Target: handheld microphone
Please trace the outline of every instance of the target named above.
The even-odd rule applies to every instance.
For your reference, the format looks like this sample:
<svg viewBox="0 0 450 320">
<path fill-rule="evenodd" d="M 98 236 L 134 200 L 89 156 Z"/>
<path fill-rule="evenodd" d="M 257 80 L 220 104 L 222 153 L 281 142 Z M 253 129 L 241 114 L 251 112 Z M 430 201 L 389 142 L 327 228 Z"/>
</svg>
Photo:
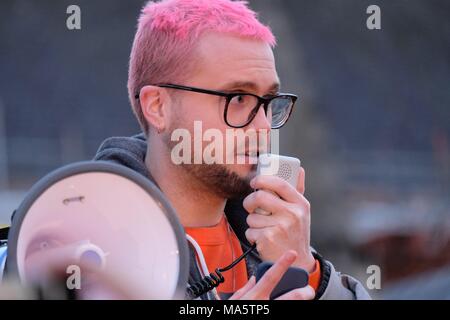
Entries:
<svg viewBox="0 0 450 320">
<path fill-rule="evenodd" d="M 288 182 L 295 188 L 297 187 L 301 163 L 301 161 L 297 158 L 272 154 L 261 154 L 258 158 L 257 175 L 264 175 L 277 176 Z M 261 208 L 256 208 L 254 212 L 259 214 L 266 215 L 270 215 L 271 213 L 266 211 Z M 266 191 L 278 196 L 275 192 L 270 191 L 266 190 Z"/>
</svg>

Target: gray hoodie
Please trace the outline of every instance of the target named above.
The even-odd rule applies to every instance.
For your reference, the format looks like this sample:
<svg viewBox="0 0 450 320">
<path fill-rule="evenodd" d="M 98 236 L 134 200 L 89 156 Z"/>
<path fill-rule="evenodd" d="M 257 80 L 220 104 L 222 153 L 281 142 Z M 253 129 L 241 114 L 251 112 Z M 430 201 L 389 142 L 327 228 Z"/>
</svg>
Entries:
<svg viewBox="0 0 450 320">
<path fill-rule="evenodd" d="M 94 159 L 95 160 L 110 161 L 128 167 L 150 179 L 154 183 L 156 184 L 145 164 L 145 157 L 147 149 L 147 144 L 143 133 L 132 137 L 113 137 L 104 141 L 100 147 Z M 352 277 L 340 273 L 335 270 L 333 265 L 319 254 L 313 250 L 314 255 L 321 265 L 321 277 L 319 287 L 316 293 L 316 299 L 370 299 L 369 295 L 360 282 Z M 244 253 L 250 246 L 245 236 L 245 232 L 248 227 L 246 221 L 247 213 L 242 205 L 243 199 L 228 199 L 225 209 L 225 213 L 229 222 L 231 227 L 240 241 Z M 199 281 L 202 277 L 195 259 L 195 250 L 190 244 L 190 271 L 188 284 L 191 285 Z M 245 258 L 249 277 L 255 273 L 257 265 L 262 261 L 255 249 Z M 216 299 L 215 295 L 211 292 L 204 294 L 200 298 L 206 300 L 211 300 Z M 221 298 L 227 298 L 227 296 L 221 296 Z"/>
</svg>

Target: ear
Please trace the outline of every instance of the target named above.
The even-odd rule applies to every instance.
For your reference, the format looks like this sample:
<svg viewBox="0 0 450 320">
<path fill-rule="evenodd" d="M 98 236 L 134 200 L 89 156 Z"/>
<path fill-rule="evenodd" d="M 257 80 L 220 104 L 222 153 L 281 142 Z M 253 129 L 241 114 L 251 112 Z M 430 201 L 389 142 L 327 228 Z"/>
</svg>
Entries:
<svg viewBox="0 0 450 320">
<path fill-rule="evenodd" d="M 141 107 L 142 112 L 144 116 L 150 127 L 152 127 L 159 131 L 164 130 L 168 121 L 168 111 L 167 104 L 170 98 L 164 89 L 159 87 L 149 85 L 142 88 L 139 95 Z"/>
</svg>

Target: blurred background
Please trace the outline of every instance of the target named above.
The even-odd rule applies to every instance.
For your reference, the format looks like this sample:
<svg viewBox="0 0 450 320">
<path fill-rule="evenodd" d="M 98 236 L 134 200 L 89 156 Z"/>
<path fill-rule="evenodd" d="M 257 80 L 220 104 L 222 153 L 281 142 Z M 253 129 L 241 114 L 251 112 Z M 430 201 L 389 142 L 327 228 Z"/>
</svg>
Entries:
<svg viewBox="0 0 450 320">
<path fill-rule="evenodd" d="M 250 4 L 264 22 L 271 27 L 278 39 L 275 55 L 283 90 L 300 95 L 300 102 L 289 122 L 280 132 L 282 154 L 299 157 L 306 172 L 306 195 L 312 205 L 312 245 L 343 272 L 354 275 L 365 284 L 370 274 L 366 269 L 371 265 L 379 265 L 381 272 L 381 288 L 368 290 L 374 298 L 401 299 L 450 299 L 450 2 L 443 0 L 348 0 L 344 1 L 254 0 Z M 146 1 L 100 0 L 55 1 L 49 0 L 1 0 L 0 5 L 0 224 L 9 224 L 11 214 L 33 184 L 51 170 L 74 161 L 91 159 L 102 141 L 109 136 L 128 136 L 140 132 L 129 105 L 126 88 L 128 60 L 139 11 Z M 66 26 L 66 9 L 72 3 L 81 7 L 81 30 L 69 31 Z M 371 3 L 381 7 L 381 30 L 368 30 L 366 9 Z"/>
</svg>

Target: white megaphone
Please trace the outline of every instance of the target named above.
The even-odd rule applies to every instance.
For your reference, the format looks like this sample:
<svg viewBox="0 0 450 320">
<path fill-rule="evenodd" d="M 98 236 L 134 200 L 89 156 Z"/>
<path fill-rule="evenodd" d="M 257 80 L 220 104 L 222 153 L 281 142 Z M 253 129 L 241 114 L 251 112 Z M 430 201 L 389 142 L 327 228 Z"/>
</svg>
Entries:
<svg viewBox="0 0 450 320">
<path fill-rule="evenodd" d="M 76 288 L 78 297 L 85 299 L 107 299 L 121 296 L 107 290 L 118 287 L 128 293 L 127 298 L 140 299 L 183 299 L 186 291 L 189 267 L 189 258 L 185 234 L 174 210 L 160 191 L 150 180 L 126 167 L 106 162 L 97 161 L 76 163 L 54 171 L 34 185 L 14 215 L 8 241 L 8 252 L 6 266 L 6 275 L 18 277 L 23 285 L 31 285 L 44 281 L 52 270 L 68 270 L 67 277 L 75 275 L 71 272 L 79 268 L 80 285 Z"/>
</svg>

